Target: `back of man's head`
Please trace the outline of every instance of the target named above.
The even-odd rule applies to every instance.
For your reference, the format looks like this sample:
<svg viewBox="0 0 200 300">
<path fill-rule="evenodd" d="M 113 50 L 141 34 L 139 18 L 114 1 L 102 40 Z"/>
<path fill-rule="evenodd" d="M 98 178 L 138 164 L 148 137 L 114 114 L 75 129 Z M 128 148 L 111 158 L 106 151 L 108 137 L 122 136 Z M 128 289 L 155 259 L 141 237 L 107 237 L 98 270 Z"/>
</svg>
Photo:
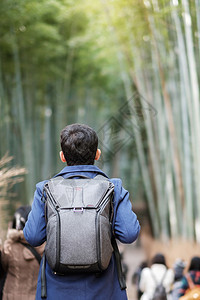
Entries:
<svg viewBox="0 0 200 300">
<path fill-rule="evenodd" d="M 98 145 L 98 138 L 96 132 L 90 127 L 86 125 L 82 124 L 75 123 L 67 126 L 61 131 L 60 140 L 61 147 L 68 166 L 77 165 L 93 165 L 94 163 L 96 153 Z"/>
</svg>

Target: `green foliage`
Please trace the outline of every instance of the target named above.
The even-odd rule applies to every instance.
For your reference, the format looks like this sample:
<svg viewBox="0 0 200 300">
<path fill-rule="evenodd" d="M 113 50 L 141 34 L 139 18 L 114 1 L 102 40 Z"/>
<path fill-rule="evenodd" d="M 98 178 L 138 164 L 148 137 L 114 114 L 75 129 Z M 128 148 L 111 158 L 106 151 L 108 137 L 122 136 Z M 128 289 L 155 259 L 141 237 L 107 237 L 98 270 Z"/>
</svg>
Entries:
<svg viewBox="0 0 200 300">
<path fill-rule="evenodd" d="M 25 197 L 27 202 L 31 200 L 36 182 L 55 173 L 60 166 L 57 159 L 58 155 L 54 150 L 59 150 L 59 132 L 66 123 L 75 121 L 90 122 L 90 126 L 100 127 L 104 121 L 112 112 L 111 106 L 117 111 L 118 93 L 122 98 L 123 92 L 120 76 L 116 76 L 119 70 L 114 46 L 109 41 L 108 35 L 104 36 L 104 28 L 101 27 L 102 15 L 93 3 L 77 1 L 75 6 L 73 1 L 24 1 L 2 0 L 0 10 L 0 63 L 1 120 L 0 127 L 1 139 L 7 142 L 1 143 L 0 151 L 2 155 L 8 150 L 18 162 L 25 165 L 29 172 L 26 177 L 25 195 L 19 189 L 19 197 Z M 117 92 L 116 85 L 121 88 Z M 109 114 L 106 113 L 109 106 Z"/>
<path fill-rule="evenodd" d="M 200 148 L 199 84 L 200 72 L 198 65 L 200 49 L 200 37 L 199 0 L 192 1 L 184 0 L 135 0 L 85 1 L 57 0 L 26 1 L 1 0 L 0 12 L 0 139 L 6 142 L 0 145 L 1 156 L 7 151 L 21 164 L 25 165 L 28 171 L 25 182 L 25 200 L 31 201 L 36 182 L 52 175 L 61 168 L 58 157 L 59 145 L 59 132 L 66 124 L 74 122 L 86 122 L 98 131 L 111 117 L 119 121 L 118 135 L 123 134 L 123 129 L 132 131 L 130 141 L 105 162 L 104 167 L 110 174 L 124 178 L 133 195 L 135 190 L 138 194 L 144 194 L 150 214 L 154 235 L 166 239 L 170 237 L 182 236 L 198 240 L 200 219 L 200 212 L 198 179 L 200 174 L 200 157 L 198 149 Z M 127 106 L 126 116 L 122 115 L 121 108 Z M 183 217 L 187 220 L 188 227 L 182 224 Z M 134 165 L 138 169 L 139 179 L 135 174 Z M 19 189 L 19 197 L 24 197 L 24 193 Z M 130 98 L 133 94 L 138 96 Z"/>
</svg>

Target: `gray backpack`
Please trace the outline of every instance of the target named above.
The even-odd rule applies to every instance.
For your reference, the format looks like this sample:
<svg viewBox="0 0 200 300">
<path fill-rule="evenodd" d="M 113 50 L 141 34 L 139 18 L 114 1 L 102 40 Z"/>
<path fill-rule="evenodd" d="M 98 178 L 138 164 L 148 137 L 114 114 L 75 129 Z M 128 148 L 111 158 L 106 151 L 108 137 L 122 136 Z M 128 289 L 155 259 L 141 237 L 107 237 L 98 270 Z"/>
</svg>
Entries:
<svg viewBox="0 0 200 300">
<path fill-rule="evenodd" d="M 167 272 L 167 269 L 165 272 L 160 282 L 157 282 L 157 281 L 154 274 L 153 275 L 153 271 L 151 269 L 152 276 L 156 284 L 156 285 L 153 296 L 152 300 L 167 300 L 167 294 L 164 286 L 163 283 L 165 277 Z"/>
<path fill-rule="evenodd" d="M 61 176 L 53 178 L 46 183 L 44 187 L 46 195 L 46 215 L 47 225 L 46 229 L 47 237 L 45 252 L 47 260 L 53 271 L 59 274 L 66 274 L 70 272 L 97 272 L 105 270 L 108 266 L 112 255 L 113 249 L 111 241 L 112 201 L 113 197 L 114 185 L 103 176 L 99 175 L 93 179 L 89 178 L 75 179 L 65 179 Z"/>
<path fill-rule="evenodd" d="M 108 179 L 101 175 L 97 175 L 94 179 L 79 175 L 75 175 L 65 179 L 61 176 L 56 177 L 48 181 L 44 186 L 42 199 L 45 199 L 46 234 L 47 236 L 45 251 L 43 257 L 41 273 L 41 298 L 47 298 L 45 268 L 46 260 L 53 271 L 57 274 L 66 274 L 74 272 L 92 272 L 96 273 L 104 271 L 109 265 L 113 251 L 115 258 L 119 282 L 121 289 L 125 289 L 126 285 L 122 271 L 120 255 L 112 230 L 114 185 Z M 80 179 L 71 179 L 75 177 Z"/>
</svg>

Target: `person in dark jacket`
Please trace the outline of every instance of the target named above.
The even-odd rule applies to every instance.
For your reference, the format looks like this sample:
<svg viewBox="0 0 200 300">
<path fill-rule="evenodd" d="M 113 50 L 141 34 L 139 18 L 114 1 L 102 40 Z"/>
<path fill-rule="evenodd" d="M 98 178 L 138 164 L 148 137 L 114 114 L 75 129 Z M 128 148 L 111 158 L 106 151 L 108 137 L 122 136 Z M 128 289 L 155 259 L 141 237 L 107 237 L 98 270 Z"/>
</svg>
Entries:
<svg viewBox="0 0 200 300">
<path fill-rule="evenodd" d="M 192 280 L 194 284 L 200 286 L 200 257 L 196 256 L 195 256 L 193 257 L 192 257 L 188 271 L 188 273 L 184 276 L 183 277 L 181 281 L 181 283 L 178 296 L 179 296 L 179 298 L 184 295 L 189 288 L 188 279 L 187 281 L 187 276 L 189 273 L 189 275 Z"/>
<path fill-rule="evenodd" d="M 186 266 L 185 262 L 182 259 L 178 258 L 175 262 L 173 266 L 174 274 L 174 282 L 172 286 L 172 293 L 171 291 L 172 299 L 174 300 L 178 300 L 179 298 L 179 292 L 182 282 L 183 277 L 184 275 L 183 273 Z"/>
<path fill-rule="evenodd" d="M 64 276 L 60 276 L 53 273 L 47 261 L 46 262 L 46 268 L 45 272 L 46 276 L 47 300 L 64 300 L 127 300 L 126 290 L 121 290 L 117 275 L 117 268 L 114 256 L 113 254 L 110 263 L 107 269 L 99 275 L 92 273 L 85 273 L 69 274 Z M 108 178 L 104 172 L 94 165 L 94 161 L 100 158 L 101 152 L 98 148 L 98 138 L 96 133 L 93 129 L 86 125 L 78 124 L 73 124 L 65 127 L 61 133 L 61 150 L 60 155 L 61 161 L 68 165 L 54 177 L 60 176 L 67 178 L 73 175 L 81 176 L 82 175 L 93 178 L 99 174 Z M 122 187 L 122 183 L 120 179 L 109 179 L 115 185 L 113 204 L 114 213 L 112 225 L 116 238 L 123 243 L 131 243 L 135 241 L 139 235 L 140 227 L 136 214 L 133 212 L 131 203 L 129 199 L 129 192 Z M 36 246 L 41 245 L 46 239 L 45 204 L 41 201 L 44 184 L 48 181 L 44 181 L 37 184 L 31 211 L 28 220 L 24 229 L 24 235 L 26 239 L 31 245 Z M 41 299 L 41 267 L 40 269 L 37 287 L 36 300 Z"/>
<path fill-rule="evenodd" d="M 141 297 L 143 293 L 140 289 L 139 287 L 141 275 L 143 269 L 148 267 L 148 265 L 147 261 L 142 261 L 134 273 L 133 272 L 132 279 L 132 284 L 136 285 L 137 293 L 137 299 L 139 300 Z"/>
</svg>

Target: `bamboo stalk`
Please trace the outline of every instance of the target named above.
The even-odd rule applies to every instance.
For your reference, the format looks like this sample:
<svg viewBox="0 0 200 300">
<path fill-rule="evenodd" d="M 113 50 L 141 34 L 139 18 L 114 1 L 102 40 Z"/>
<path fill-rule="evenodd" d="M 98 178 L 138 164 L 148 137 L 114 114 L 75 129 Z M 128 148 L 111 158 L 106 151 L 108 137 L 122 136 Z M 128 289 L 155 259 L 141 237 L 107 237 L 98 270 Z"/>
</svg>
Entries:
<svg viewBox="0 0 200 300">
<path fill-rule="evenodd" d="M 134 116 L 131 116 L 130 119 L 132 126 L 136 142 L 137 153 L 143 179 L 143 182 L 147 198 L 148 204 L 149 209 L 151 217 L 151 220 L 155 220 L 152 223 L 153 231 L 155 236 L 158 237 L 159 235 L 159 231 L 158 218 L 156 208 L 154 203 L 154 199 L 149 178 L 149 174 L 147 165 L 143 148 L 142 141 L 140 134 L 140 132 L 136 129 Z M 120 67 L 121 73 L 122 82 L 124 83 L 125 91 L 127 99 L 129 99 L 132 95 L 130 79 L 129 79 L 124 67 L 123 57 L 123 53 L 120 50 L 119 43 L 117 37 L 117 33 L 112 23 L 110 18 L 108 5 L 106 4 L 104 0 L 101 0 L 102 4 L 105 11 L 111 34 L 111 36 L 117 48 L 118 59 Z M 134 103 L 131 101 L 129 101 L 130 111 L 134 111 Z"/>
<path fill-rule="evenodd" d="M 172 18 L 174 22 L 177 38 L 178 56 L 180 80 L 181 100 L 182 127 L 183 141 L 183 165 L 184 173 L 183 171 L 184 181 L 186 207 L 186 211 L 184 213 L 186 216 L 186 220 L 188 233 L 188 237 L 192 239 L 194 238 L 194 233 L 193 224 L 194 220 L 193 209 L 193 198 L 192 194 L 193 184 L 193 177 L 192 170 L 193 158 L 191 155 L 191 145 L 193 144 L 191 140 L 191 128 L 192 122 L 193 124 L 192 117 L 192 112 L 191 108 L 190 101 L 191 90 L 190 85 L 188 65 L 184 40 L 183 34 L 182 32 L 180 20 L 175 9 L 172 9 Z"/>
<path fill-rule="evenodd" d="M 191 103 L 193 119 L 194 124 L 193 128 L 194 130 L 193 134 L 195 138 L 192 142 L 194 145 L 193 150 L 195 169 L 194 167 L 196 194 L 196 211 L 195 226 L 196 238 L 199 243 L 200 241 L 200 204 L 198 200 L 197 200 L 200 194 L 200 187 L 198 182 L 200 177 L 200 157 L 199 153 L 200 145 L 200 119 L 199 112 L 200 114 L 199 95 L 199 88 L 197 72 L 194 49 L 191 26 L 191 17 L 189 9 L 189 4 L 187 0 L 183 0 L 182 3 L 184 10 L 184 26 L 185 30 L 187 55 L 188 60 L 189 70 L 191 89 L 191 93 L 192 99 Z"/>
</svg>

